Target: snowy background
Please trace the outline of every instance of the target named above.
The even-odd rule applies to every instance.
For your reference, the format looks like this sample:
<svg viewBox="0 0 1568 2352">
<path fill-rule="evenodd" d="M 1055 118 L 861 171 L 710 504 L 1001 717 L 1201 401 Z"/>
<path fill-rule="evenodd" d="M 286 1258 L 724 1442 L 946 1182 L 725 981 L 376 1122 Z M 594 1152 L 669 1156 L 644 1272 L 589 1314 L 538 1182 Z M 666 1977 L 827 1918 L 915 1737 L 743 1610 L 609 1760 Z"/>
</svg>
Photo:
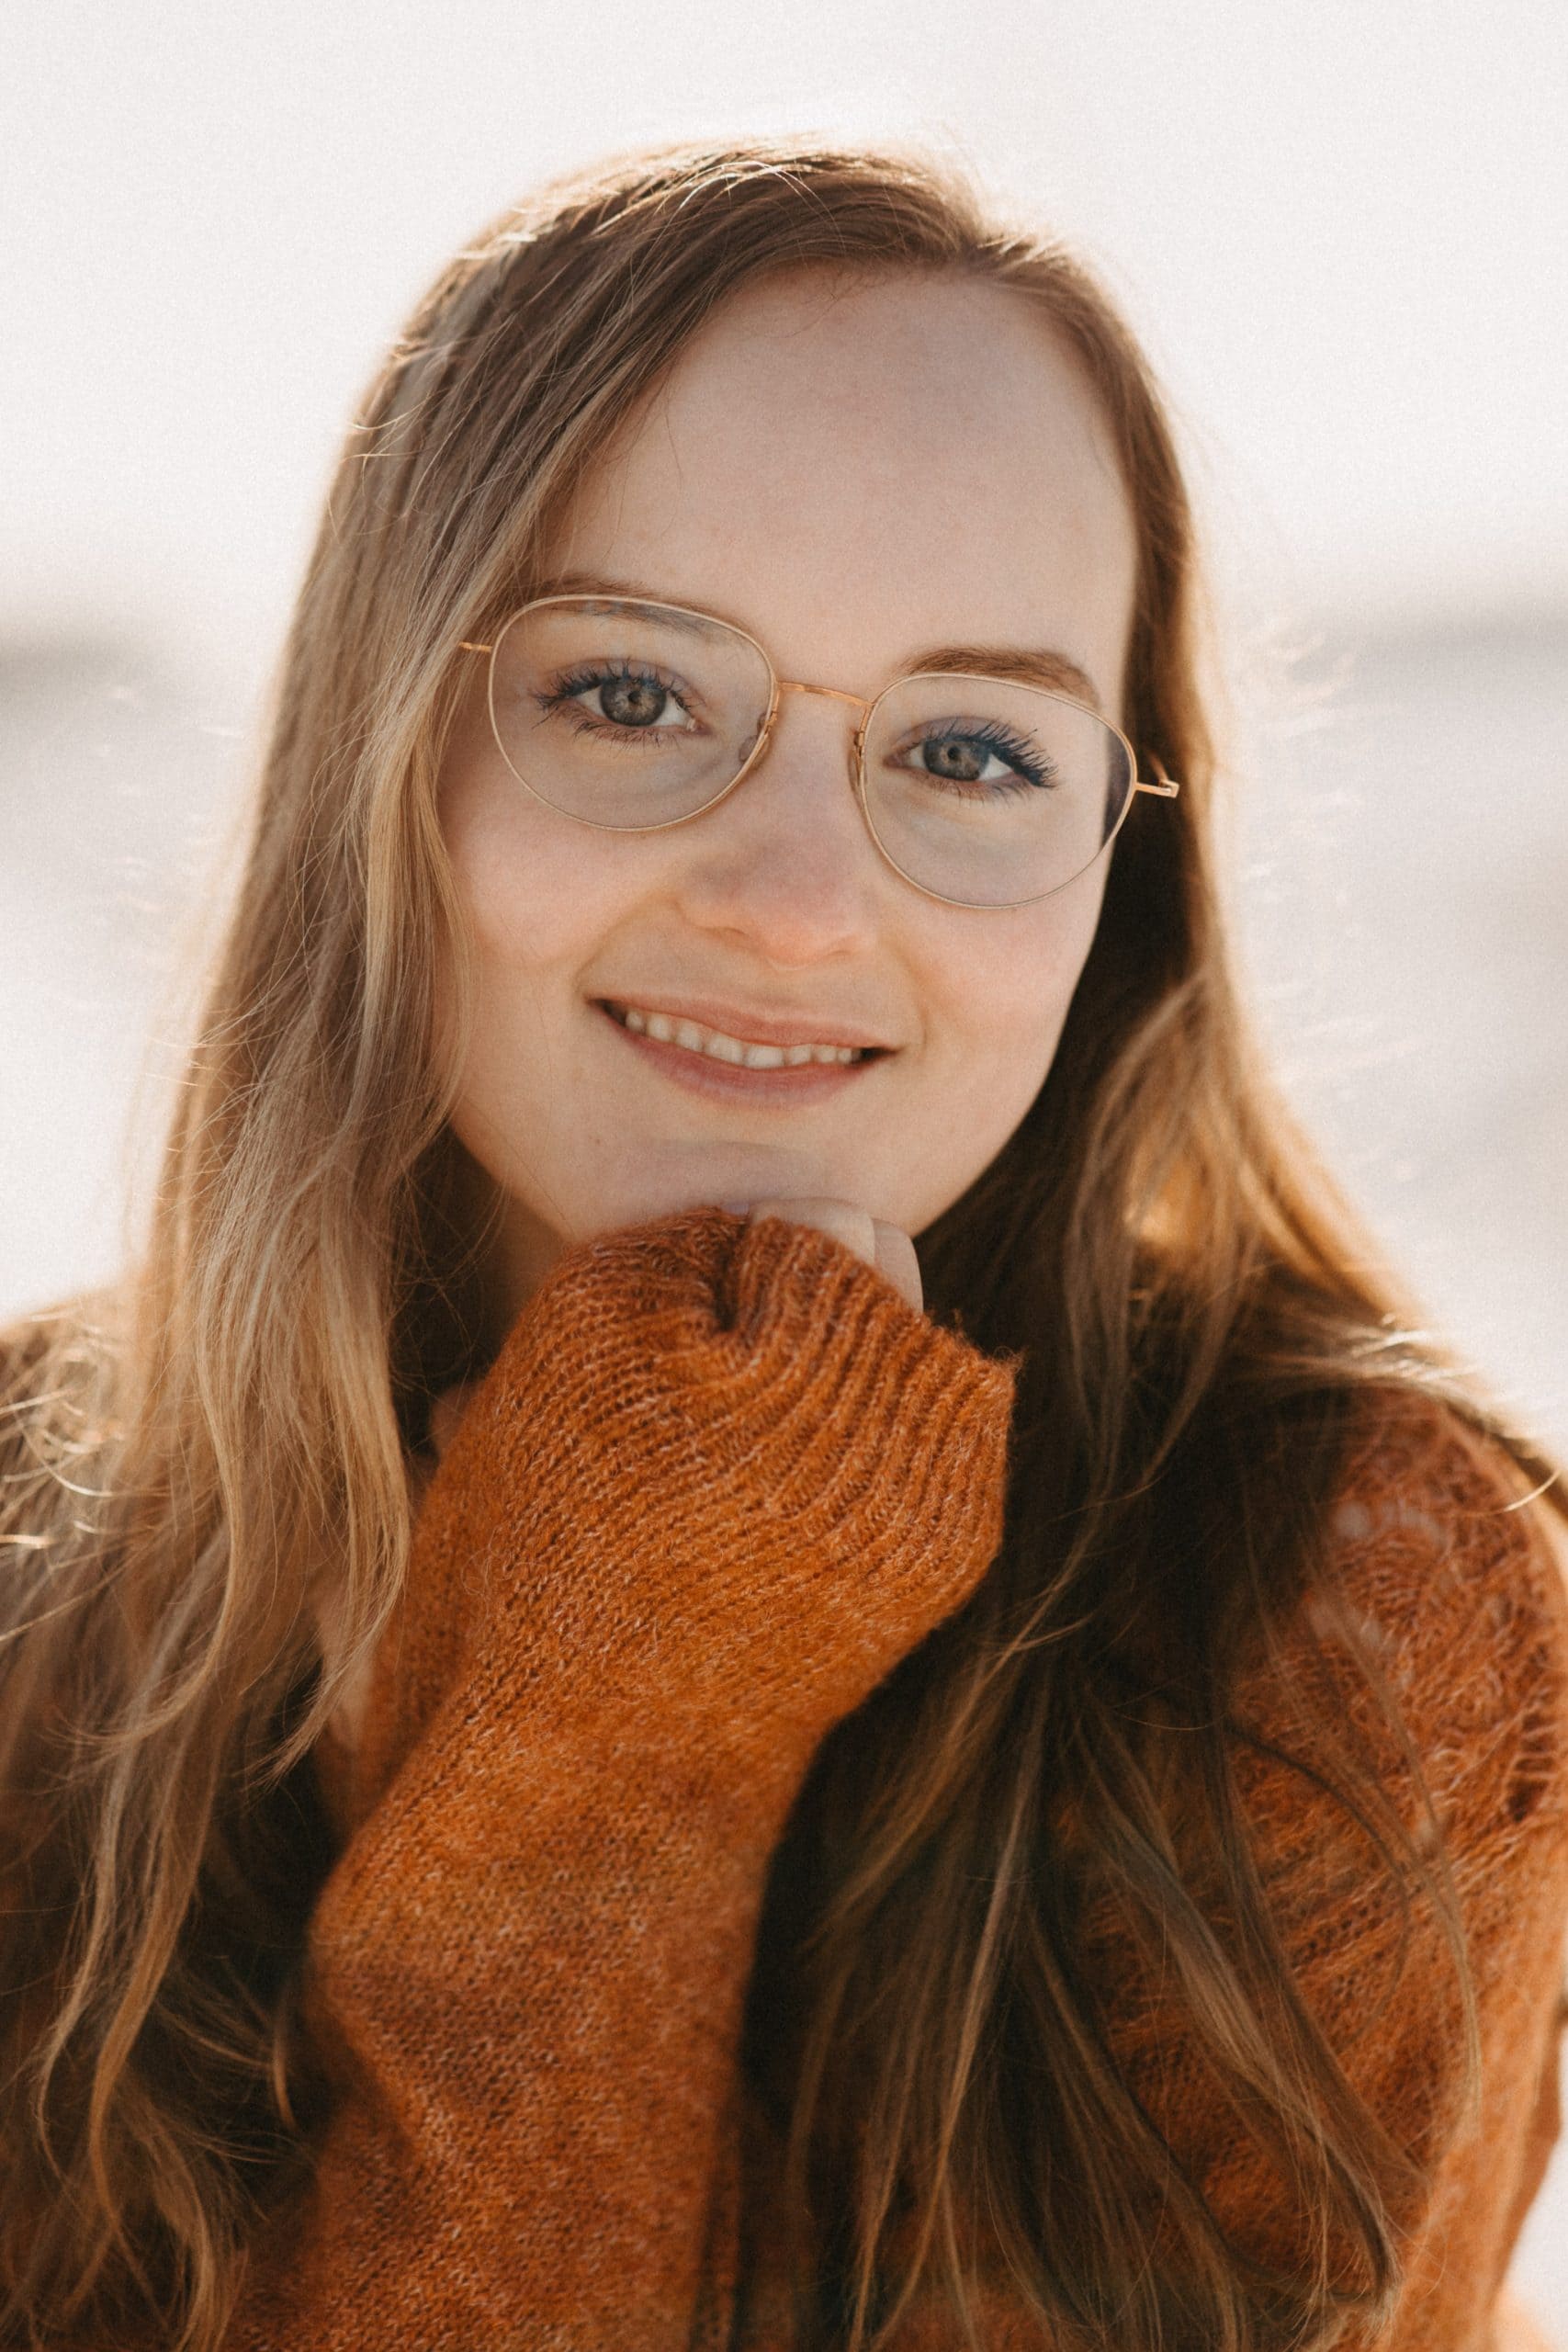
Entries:
<svg viewBox="0 0 1568 2352">
<path fill-rule="evenodd" d="M 1238 650 L 1236 897 L 1261 1008 L 1293 1093 L 1447 1334 L 1550 1442 L 1568 1450 L 1568 178 L 1561 170 L 1568 15 L 1554 0 L 1317 0 L 1317 6 L 1132 0 L 778 0 L 763 12 L 671 0 L 601 0 L 591 19 L 563 0 L 287 0 L 210 10 L 187 0 L 11 0 L 0 48 L 0 1317 L 110 1272 L 172 1066 L 183 973 L 199 954 L 247 776 L 254 718 L 341 424 L 399 318 L 450 247 L 543 173 L 646 139 L 737 129 L 918 135 L 1067 232 L 1103 270 L 1151 347 L 1180 415 Z M 1568 2150 L 1529 2221 L 1517 2275 L 1568 2352 Z"/>
</svg>

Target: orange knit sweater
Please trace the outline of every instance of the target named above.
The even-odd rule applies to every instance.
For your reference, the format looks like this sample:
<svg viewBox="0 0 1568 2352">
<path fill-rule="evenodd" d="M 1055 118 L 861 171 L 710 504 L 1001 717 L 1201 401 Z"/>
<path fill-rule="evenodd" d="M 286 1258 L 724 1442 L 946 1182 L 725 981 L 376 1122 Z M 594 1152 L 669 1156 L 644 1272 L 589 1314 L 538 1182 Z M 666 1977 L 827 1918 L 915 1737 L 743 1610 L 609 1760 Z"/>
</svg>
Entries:
<svg viewBox="0 0 1568 2352">
<path fill-rule="evenodd" d="M 259 2243 L 231 2339 L 235 2352 L 464 2352 L 499 2346 L 580 2352 L 789 2352 L 789 2319 L 768 2270 L 766 2155 L 739 2070 L 742 2006 L 770 1859 L 818 1742 L 979 1580 L 998 1544 L 1013 1373 L 912 1311 L 878 1274 L 817 1231 L 700 1209 L 574 1250 L 520 1317 L 467 1411 L 422 1504 L 403 1602 L 380 1653 L 358 1747 L 321 1755 L 345 1844 L 312 1919 L 305 2018 L 338 2093 L 308 2197 Z M 1410 2279 L 1389 2352 L 1492 2352 L 1500 2278 L 1555 2128 L 1557 2008 L 1568 1897 L 1568 1612 L 1555 1560 L 1472 1439 L 1431 1406 L 1385 1410 L 1358 1446 L 1336 1515 L 1336 1584 L 1376 1639 L 1444 1820 L 1478 1984 L 1484 2080 L 1479 2118 L 1456 2109 L 1459 2047 L 1449 1966 L 1423 1932 L 1388 2005 L 1399 1924 L 1342 1813 L 1269 1754 L 1313 1744 L 1280 1676 L 1258 1673 L 1236 1702 L 1262 1739 L 1236 1755 L 1260 1868 L 1305 1996 L 1393 2135 L 1428 2160 L 1430 2195 L 1408 2218 Z M 1289 2252 L 1268 2162 L 1225 2114 L 1160 1985 L 1103 1922 L 1099 1981 L 1119 1985 L 1120 2047 L 1136 2088 L 1242 2243 Z M 909 2318 L 908 2352 L 957 2352 L 953 2324 L 931 2310 Z M 1408 1785 L 1371 1709 L 1343 1689 L 1393 1789 Z M 988 2345 L 1032 2345 L 998 2287 L 986 2314 Z M 1333 1674 L 1333 1640 L 1301 1647 L 1303 1676 Z"/>
</svg>

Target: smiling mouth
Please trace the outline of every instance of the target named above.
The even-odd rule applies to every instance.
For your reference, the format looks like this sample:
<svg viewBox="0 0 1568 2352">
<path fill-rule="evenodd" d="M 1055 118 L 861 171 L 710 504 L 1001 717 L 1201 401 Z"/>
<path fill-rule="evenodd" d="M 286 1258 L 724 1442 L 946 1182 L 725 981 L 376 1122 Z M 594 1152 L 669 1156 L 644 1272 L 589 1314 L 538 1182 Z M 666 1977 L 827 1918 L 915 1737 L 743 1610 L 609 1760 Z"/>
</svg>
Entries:
<svg viewBox="0 0 1568 2352">
<path fill-rule="evenodd" d="M 860 1047 L 804 1042 L 785 1045 L 767 1044 L 741 1039 L 684 1016 L 649 1011 L 607 1000 L 599 1000 L 604 1011 L 622 1027 L 656 1043 L 679 1046 L 699 1057 L 736 1068 L 767 1070 L 809 1067 L 842 1068 L 879 1058 L 886 1049 L 874 1046 Z"/>
</svg>

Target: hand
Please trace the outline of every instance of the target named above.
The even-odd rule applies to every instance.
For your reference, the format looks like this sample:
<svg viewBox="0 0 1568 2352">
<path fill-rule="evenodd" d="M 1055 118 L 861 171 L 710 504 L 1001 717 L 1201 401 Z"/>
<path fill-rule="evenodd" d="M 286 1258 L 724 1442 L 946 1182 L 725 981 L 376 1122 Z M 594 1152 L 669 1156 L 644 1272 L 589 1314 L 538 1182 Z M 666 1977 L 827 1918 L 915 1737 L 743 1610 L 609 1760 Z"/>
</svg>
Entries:
<svg viewBox="0 0 1568 2352">
<path fill-rule="evenodd" d="M 861 1698 L 910 1645 L 963 1599 L 996 1549 L 1012 1373 L 924 1319 L 877 1261 L 874 1221 L 846 1204 L 784 1201 L 742 1222 L 716 1205 L 597 1239 L 564 1260 L 524 1312 L 478 1388 L 446 1398 L 435 1430 L 444 1456 L 423 1500 L 396 1649 L 407 1668 L 392 1747 L 403 1748 L 468 1663 L 497 1678 L 495 1702 L 527 1685 L 537 1718 L 587 1689 L 621 1710 L 706 1708 L 775 1737 L 784 1717 L 815 1738 Z M 859 1249 L 818 1220 L 847 1218 Z"/>
<path fill-rule="evenodd" d="M 912 1239 L 907 1232 L 849 1202 L 823 1197 L 768 1197 L 750 1203 L 728 1203 L 723 1205 L 754 1224 L 770 1216 L 819 1231 L 839 1241 L 867 1264 L 878 1271 L 914 1310 L 923 1309 L 923 1291 L 919 1265 Z M 437 1463 L 443 1455 L 479 1383 L 471 1382 L 451 1386 L 434 1398 L 430 1416 L 430 1442 Z"/>
</svg>

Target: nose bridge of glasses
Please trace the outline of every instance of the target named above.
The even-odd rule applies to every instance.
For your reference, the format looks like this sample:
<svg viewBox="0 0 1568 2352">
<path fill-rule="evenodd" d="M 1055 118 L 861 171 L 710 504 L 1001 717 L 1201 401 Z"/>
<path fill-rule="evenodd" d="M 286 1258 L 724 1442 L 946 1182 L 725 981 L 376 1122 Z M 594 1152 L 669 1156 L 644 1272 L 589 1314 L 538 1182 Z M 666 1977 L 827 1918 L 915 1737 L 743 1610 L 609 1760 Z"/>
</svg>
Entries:
<svg viewBox="0 0 1568 2352">
<path fill-rule="evenodd" d="M 863 711 L 869 710 L 872 706 L 870 698 L 857 696 L 846 691 L 826 685 L 780 679 L 778 683 L 778 694 L 793 692 L 847 703 Z"/>
<path fill-rule="evenodd" d="M 872 698 L 859 696 L 843 690 L 805 682 L 777 679 L 766 719 L 746 763 L 749 768 L 771 748 L 784 696 L 792 693 L 846 704 L 861 716 L 853 733 L 852 747 L 852 772 L 863 738 L 865 717 L 873 707 Z"/>
</svg>

